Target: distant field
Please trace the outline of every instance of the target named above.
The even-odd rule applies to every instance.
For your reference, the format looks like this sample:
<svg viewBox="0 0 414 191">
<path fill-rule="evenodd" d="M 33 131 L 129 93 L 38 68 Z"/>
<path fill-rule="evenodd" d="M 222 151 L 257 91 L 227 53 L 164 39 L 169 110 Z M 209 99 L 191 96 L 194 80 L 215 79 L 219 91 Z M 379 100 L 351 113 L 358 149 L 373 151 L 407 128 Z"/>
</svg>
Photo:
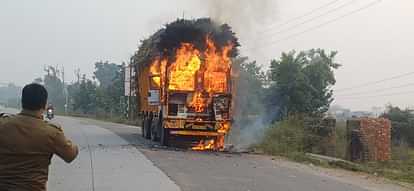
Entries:
<svg viewBox="0 0 414 191">
<path fill-rule="evenodd" d="M 5 108 L 5 107 L 0 105 L 0 113 L 9 113 L 14 114 L 18 112 L 18 110 L 13 108 Z"/>
</svg>

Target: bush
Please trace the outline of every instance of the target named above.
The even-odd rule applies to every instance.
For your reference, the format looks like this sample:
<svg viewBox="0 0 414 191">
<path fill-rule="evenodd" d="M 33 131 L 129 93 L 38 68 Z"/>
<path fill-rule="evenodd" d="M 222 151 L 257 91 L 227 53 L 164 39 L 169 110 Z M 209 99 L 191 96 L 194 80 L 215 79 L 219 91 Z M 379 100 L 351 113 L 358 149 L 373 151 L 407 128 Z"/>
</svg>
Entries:
<svg viewBox="0 0 414 191">
<path fill-rule="evenodd" d="M 346 121 L 338 121 L 335 128 L 336 132 L 336 138 L 335 153 L 335 157 L 343 159 L 346 159 L 347 149 L 348 143 L 349 145 L 347 138 Z"/>
<path fill-rule="evenodd" d="M 267 154 L 278 155 L 297 158 L 298 156 L 303 154 L 304 148 L 304 135 L 303 122 L 300 120 L 289 119 L 284 121 L 278 122 L 273 125 L 265 131 L 265 134 L 262 141 L 256 146 Z"/>
</svg>

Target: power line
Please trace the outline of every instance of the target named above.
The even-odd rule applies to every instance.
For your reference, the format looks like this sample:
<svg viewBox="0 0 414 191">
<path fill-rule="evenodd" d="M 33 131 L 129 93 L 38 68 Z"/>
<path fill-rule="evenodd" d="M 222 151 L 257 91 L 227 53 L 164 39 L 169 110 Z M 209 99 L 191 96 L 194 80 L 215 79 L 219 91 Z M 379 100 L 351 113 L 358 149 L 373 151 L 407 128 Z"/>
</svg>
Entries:
<svg viewBox="0 0 414 191">
<path fill-rule="evenodd" d="M 379 88 L 374 90 L 358 92 L 354 93 L 345 94 L 335 95 L 335 97 L 345 96 L 349 96 L 360 95 L 369 94 L 374 92 L 378 93 L 376 92 L 383 92 L 387 90 L 396 89 L 404 87 L 414 86 L 414 83 L 407 83 L 409 84 L 405 84 L 397 86 L 396 86 L 385 88 Z"/>
<path fill-rule="evenodd" d="M 322 27 L 326 25 L 330 24 L 339 20 L 357 13 L 369 8 L 381 2 L 383 0 L 376 0 L 366 5 L 347 13 L 333 19 L 327 21 L 315 26 L 309 28 L 305 30 L 285 37 L 274 41 L 272 41 L 266 45 L 257 48 L 255 49 L 259 49 L 267 46 L 271 46 L 275 44 L 276 43 L 294 38 L 298 36 Z"/>
<path fill-rule="evenodd" d="M 359 88 L 377 84 L 388 81 L 405 77 L 410 75 L 414 75 L 414 72 L 408 72 L 403 74 L 390 77 L 375 81 L 369 82 L 362 84 L 354 86 L 353 86 L 346 88 L 335 90 L 336 92 L 341 91 L 349 90 Z"/>
<path fill-rule="evenodd" d="M 405 92 L 398 92 L 386 94 L 382 94 L 369 96 L 351 97 L 348 97 L 340 98 L 341 100 L 344 99 L 358 99 L 371 98 L 384 97 L 397 95 L 401 95 L 414 94 L 414 91 L 407 91 Z"/>
<path fill-rule="evenodd" d="M 311 22 L 325 16 L 337 11 L 346 7 L 354 3 L 355 3 L 356 0 L 352 0 L 348 2 L 346 2 L 346 3 L 329 10 L 323 13 L 310 18 L 310 19 L 305 20 L 295 25 L 293 25 L 287 28 L 279 30 L 271 34 L 273 35 L 283 33 L 289 31 L 307 23 Z"/>
<path fill-rule="evenodd" d="M 331 5 L 336 3 L 337 2 L 342 1 L 340 0 L 334 0 L 322 5 L 321 6 L 311 10 L 311 11 L 308 12 L 299 16 L 292 18 L 278 25 L 273 24 L 268 27 L 269 29 L 279 27 L 284 26 L 290 23 L 300 19 L 308 16 L 313 14 L 313 13 L 325 8 Z M 265 30 L 266 31 L 261 31 L 263 32 L 267 31 Z"/>
</svg>

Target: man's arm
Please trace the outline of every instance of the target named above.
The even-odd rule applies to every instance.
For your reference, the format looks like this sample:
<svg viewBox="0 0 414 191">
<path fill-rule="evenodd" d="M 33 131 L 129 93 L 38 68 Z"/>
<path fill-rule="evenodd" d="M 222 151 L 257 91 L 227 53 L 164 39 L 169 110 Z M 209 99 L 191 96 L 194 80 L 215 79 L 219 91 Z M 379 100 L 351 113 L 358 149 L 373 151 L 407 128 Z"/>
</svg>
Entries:
<svg viewBox="0 0 414 191">
<path fill-rule="evenodd" d="M 79 151 L 77 146 L 73 144 L 70 140 L 66 138 L 63 132 L 62 128 L 54 125 L 51 125 L 58 129 L 53 139 L 53 144 L 54 154 L 58 155 L 61 158 L 66 162 L 69 163 L 73 161 L 77 156 Z"/>
</svg>

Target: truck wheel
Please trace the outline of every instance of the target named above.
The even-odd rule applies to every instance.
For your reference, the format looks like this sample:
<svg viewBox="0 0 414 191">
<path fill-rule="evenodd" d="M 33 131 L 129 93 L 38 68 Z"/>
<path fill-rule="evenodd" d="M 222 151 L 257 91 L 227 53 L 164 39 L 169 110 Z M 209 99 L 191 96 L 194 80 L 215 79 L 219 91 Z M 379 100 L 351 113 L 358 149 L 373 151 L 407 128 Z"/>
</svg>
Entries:
<svg viewBox="0 0 414 191">
<path fill-rule="evenodd" d="M 150 133 L 151 141 L 155 141 L 154 142 L 158 140 L 157 137 L 157 127 L 154 127 L 155 125 L 153 122 L 150 128 Z"/>
<path fill-rule="evenodd" d="M 150 119 L 145 119 L 144 124 L 144 134 L 146 139 L 150 139 L 150 127 L 151 123 Z"/>
<path fill-rule="evenodd" d="M 145 123 L 145 116 L 142 120 L 141 125 L 141 134 L 144 139 L 145 137 L 145 127 L 144 129 Z"/>
<path fill-rule="evenodd" d="M 169 130 L 168 128 L 164 128 L 163 125 L 160 130 L 160 144 L 163 146 L 169 146 L 168 139 L 169 141 Z"/>
</svg>

